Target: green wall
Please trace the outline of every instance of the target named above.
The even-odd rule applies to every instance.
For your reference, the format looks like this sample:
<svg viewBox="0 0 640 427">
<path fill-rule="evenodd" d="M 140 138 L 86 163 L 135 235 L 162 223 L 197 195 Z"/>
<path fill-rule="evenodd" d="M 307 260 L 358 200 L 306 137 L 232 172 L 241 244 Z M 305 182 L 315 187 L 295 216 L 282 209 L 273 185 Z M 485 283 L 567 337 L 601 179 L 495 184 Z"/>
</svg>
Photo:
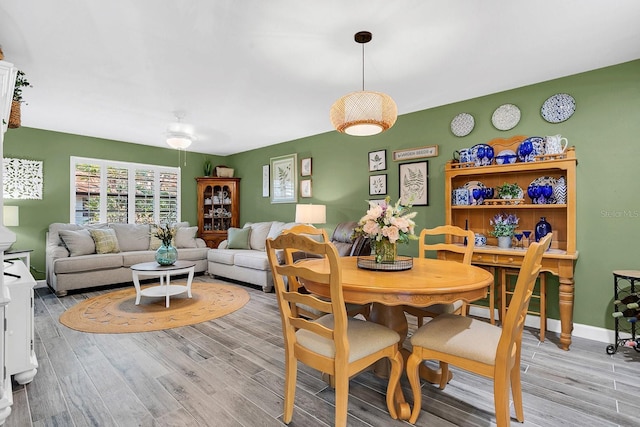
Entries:
<svg viewBox="0 0 640 427">
<path fill-rule="evenodd" d="M 184 166 L 185 154 L 181 153 L 181 162 L 178 158 L 178 152 L 174 150 L 68 134 L 28 128 L 9 129 L 5 135 L 4 148 L 4 157 L 43 161 L 43 200 L 13 200 L 5 199 L 5 205 L 20 206 L 20 226 L 10 228 L 16 235 L 17 239 L 13 247 L 34 249 L 32 256 L 32 265 L 37 271 L 33 272 L 36 279 L 44 279 L 45 263 L 45 237 L 49 224 L 55 222 L 69 222 L 70 211 L 70 157 L 75 156 L 168 166 L 181 167 L 181 219 L 194 224 L 198 223 L 195 210 L 196 198 L 195 177 L 202 176 L 204 159 L 209 157 L 214 165 L 223 164 L 223 158 L 195 153 L 187 153 L 186 166 Z"/>
<path fill-rule="evenodd" d="M 387 149 L 388 193 L 395 202 L 398 196 L 398 163 L 392 160 L 392 151 L 399 149 L 438 144 L 440 156 L 429 159 L 429 206 L 416 207 L 418 228 L 435 226 L 444 222 L 444 166 L 454 150 L 485 142 L 494 138 L 517 135 L 540 136 L 563 134 L 575 148 L 578 158 L 577 213 L 579 258 L 576 264 L 576 291 L 574 317 L 576 323 L 612 329 L 612 269 L 636 269 L 636 244 L 640 230 L 640 203 L 632 173 L 640 156 L 640 147 L 634 140 L 640 132 L 640 60 L 401 116 L 393 128 L 384 134 L 363 138 L 353 137 L 331 132 L 233 155 L 225 159 L 212 157 L 213 165 L 223 163 L 235 168 L 237 176 L 241 177 L 241 222 L 267 220 L 293 221 L 295 212 L 295 204 L 271 204 L 269 198 L 262 198 L 262 165 L 268 164 L 271 157 L 296 153 L 299 159 L 312 157 L 313 198 L 299 199 L 299 203 L 322 203 L 327 205 L 327 228 L 330 232 L 338 222 L 360 219 L 368 206 L 368 151 Z M 44 269 L 44 232 L 50 222 L 68 221 L 69 156 L 73 155 L 171 165 L 178 165 L 175 151 L 31 129 L 18 129 L 7 132 L 5 139 L 5 157 L 44 160 L 45 180 L 45 195 L 42 201 L 6 201 L 21 206 L 21 226 L 16 231 L 19 247 L 36 247 L 35 262 L 38 269 Z M 577 102 L 576 113 L 566 122 L 555 124 L 546 123 L 540 116 L 540 107 L 547 98 L 556 93 L 570 93 Z M 201 175 L 204 155 L 189 152 L 188 166 L 183 169 L 183 220 L 195 221 L 195 184 L 192 177 Z M 496 107 L 506 103 L 516 104 L 522 112 L 521 122 L 511 131 L 498 131 L 491 125 L 491 116 Z M 450 132 L 450 120 L 461 111 L 475 116 L 475 128 L 467 137 L 458 138 Z M 557 280 L 551 280 L 549 286 L 549 317 L 558 319 Z M 402 254 L 417 255 L 416 242 L 400 249 Z M 425 98 L 429 96 L 428 88 L 416 88 L 424 91 Z"/>
</svg>

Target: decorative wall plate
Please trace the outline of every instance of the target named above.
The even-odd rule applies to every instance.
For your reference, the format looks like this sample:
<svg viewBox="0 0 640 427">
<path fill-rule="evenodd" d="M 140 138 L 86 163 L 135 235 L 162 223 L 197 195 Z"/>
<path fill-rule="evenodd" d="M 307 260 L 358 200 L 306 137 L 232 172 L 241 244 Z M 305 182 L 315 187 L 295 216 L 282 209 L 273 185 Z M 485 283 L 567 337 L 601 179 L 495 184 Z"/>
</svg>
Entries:
<svg viewBox="0 0 640 427">
<path fill-rule="evenodd" d="M 571 95 L 564 93 L 559 93 L 548 98 L 543 104 L 541 110 L 541 115 L 547 122 L 554 123 L 559 123 L 567 120 L 574 114 L 576 106 L 575 100 Z"/>
<path fill-rule="evenodd" d="M 470 114 L 466 113 L 461 113 L 456 115 L 451 122 L 451 131 L 455 136 L 462 137 L 467 135 L 473 130 L 475 123 L 474 117 Z"/>
<path fill-rule="evenodd" d="M 512 104 L 504 104 L 497 108 L 494 112 L 492 116 L 492 122 L 495 128 L 499 130 L 509 130 L 516 126 L 519 123 L 521 115 L 520 109 L 516 106 Z"/>
</svg>

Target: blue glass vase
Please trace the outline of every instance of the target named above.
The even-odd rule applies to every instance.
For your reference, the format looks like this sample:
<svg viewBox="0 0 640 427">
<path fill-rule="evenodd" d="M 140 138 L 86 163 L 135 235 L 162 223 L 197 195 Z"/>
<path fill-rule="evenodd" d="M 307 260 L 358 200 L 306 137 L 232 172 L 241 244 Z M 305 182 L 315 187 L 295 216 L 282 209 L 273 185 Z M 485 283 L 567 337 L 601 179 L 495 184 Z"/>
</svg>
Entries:
<svg viewBox="0 0 640 427">
<path fill-rule="evenodd" d="M 177 258 L 177 250 L 174 246 L 162 244 L 157 250 L 155 254 L 155 259 L 158 264 L 165 266 L 172 265 L 176 262 Z"/>
<path fill-rule="evenodd" d="M 541 238 L 552 232 L 552 228 L 550 224 L 547 222 L 545 217 L 541 217 L 540 221 L 536 224 L 535 229 L 535 238 L 536 242 L 539 242 Z"/>
</svg>

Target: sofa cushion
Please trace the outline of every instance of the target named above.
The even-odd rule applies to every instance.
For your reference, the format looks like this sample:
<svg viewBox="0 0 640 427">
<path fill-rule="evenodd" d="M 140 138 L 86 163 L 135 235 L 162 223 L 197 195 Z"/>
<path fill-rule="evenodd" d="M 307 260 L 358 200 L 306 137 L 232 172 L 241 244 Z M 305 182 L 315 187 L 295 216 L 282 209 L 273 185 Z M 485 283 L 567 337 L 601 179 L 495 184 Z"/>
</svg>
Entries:
<svg viewBox="0 0 640 427">
<path fill-rule="evenodd" d="M 229 265 L 233 265 L 235 256 L 238 253 L 242 250 L 220 249 L 213 249 L 208 251 L 207 256 L 208 261 L 216 263 L 224 264 Z"/>
<path fill-rule="evenodd" d="M 110 224 L 110 228 L 114 229 L 116 234 L 120 251 L 145 251 L 149 249 L 150 235 L 150 229 L 148 224 L 134 224 L 115 223 Z"/>
<path fill-rule="evenodd" d="M 196 234 L 198 230 L 198 227 L 177 227 L 174 239 L 175 241 L 175 246 L 178 248 L 197 248 L 196 238 Z"/>
<path fill-rule="evenodd" d="M 55 274 L 80 273 L 89 271 L 104 270 L 122 267 L 123 261 L 123 256 L 119 253 L 115 254 L 91 255 L 87 255 L 57 259 L 54 265 L 54 270 Z M 87 286 L 91 286 L 91 284 L 87 282 Z"/>
<path fill-rule="evenodd" d="M 96 253 L 96 249 L 94 241 L 89 231 L 85 229 L 75 230 L 65 230 L 61 229 L 58 232 L 60 238 L 72 257 Z"/>
<path fill-rule="evenodd" d="M 115 253 L 120 252 L 117 237 L 114 229 L 91 229 L 90 232 L 96 246 L 96 253 L 100 254 Z"/>
<path fill-rule="evenodd" d="M 265 251 L 265 242 L 272 226 L 272 222 L 259 222 L 257 223 L 253 223 L 249 225 L 251 229 L 250 238 L 250 249 L 256 250 Z M 249 226 L 245 225 L 245 229 Z"/>
<path fill-rule="evenodd" d="M 151 262 L 155 261 L 155 251 L 148 250 L 142 251 L 121 252 L 122 258 L 122 263 L 123 267 L 129 268 L 133 265 L 140 263 Z"/>
<path fill-rule="evenodd" d="M 248 227 L 241 229 L 232 227 L 228 229 L 228 234 L 227 238 L 228 242 L 227 249 L 250 249 L 250 237 L 252 229 Z"/>
<path fill-rule="evenodd" d="M 270 270 L 268 259 L 266 252 L 258 251 L 245 251 L 241 252 L 236 252 L 234 259 L 234 264 L 239 267 L 244 267 L 253 269 L 258 270 L 263 270 L 267 271 Z"/>
<path fill-rule="evenodd" d="M 288 229 L 294 226 L 299 224 L 300 223 L 292 222 L 286 223 L 278 221 L 273 221 L 272 224 L 268 234 L 266 238 L 272 238 L 274 239 L 279 236 L 284 229 Z"/>
</svg>

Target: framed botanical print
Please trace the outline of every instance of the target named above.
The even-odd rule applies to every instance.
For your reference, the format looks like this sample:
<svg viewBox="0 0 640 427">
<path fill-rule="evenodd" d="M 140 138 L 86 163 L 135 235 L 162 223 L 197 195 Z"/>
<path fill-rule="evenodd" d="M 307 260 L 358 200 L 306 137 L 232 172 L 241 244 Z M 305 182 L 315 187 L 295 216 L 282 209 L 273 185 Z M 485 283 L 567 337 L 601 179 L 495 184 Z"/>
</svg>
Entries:
<svg viewBox="0 0 640 427">
<path fill-rule="evenodd" d="M 380 174 L 378 175 L 373 175 L 369 177 L 369 195 L 386 195 L 387 191 L 387 174 Z"/>
<path fill-rule="evenodd" d="M 381 171 L 386 170 L 386 150 L 380 150 L 376 151 L 368 152 L 369 172 L 376 171 Z"/>
<path fill-rule="evenodd" d="M 305 158 L 301 160 L 301 176 L 311 176 L 312 174 L 312 159 L 310 158 Z"/>
<path fill-rule="evenodd" d="M 262 170 L 262 197 L 269 197 L 270 189 L 270 178 L 269 169 L 270 169 L 269 165 L 263 165 Z"/>
<path fill-rule="evenodd" d="M 298 175 L 297 168 L 297 153 L 273 158 L 270 159 L 271 185 L 271 203 L 297 203 L 297 179 Z"/>
<path fill-rule="evenodd" d="M 301 180 L 300 183 L 300 193 L 301 197 L 306 198 L 312 197 L 312 184 L 311 179 L 307 179 L 305 180 Z"/>
<path fill-rule="evenodd" d="M 428 206 L 428 161 L 420 161 L 422 162 L 404 163 L 399 165 L 399 192 L 401 203 L 416 206 Z"/>
</svg>

